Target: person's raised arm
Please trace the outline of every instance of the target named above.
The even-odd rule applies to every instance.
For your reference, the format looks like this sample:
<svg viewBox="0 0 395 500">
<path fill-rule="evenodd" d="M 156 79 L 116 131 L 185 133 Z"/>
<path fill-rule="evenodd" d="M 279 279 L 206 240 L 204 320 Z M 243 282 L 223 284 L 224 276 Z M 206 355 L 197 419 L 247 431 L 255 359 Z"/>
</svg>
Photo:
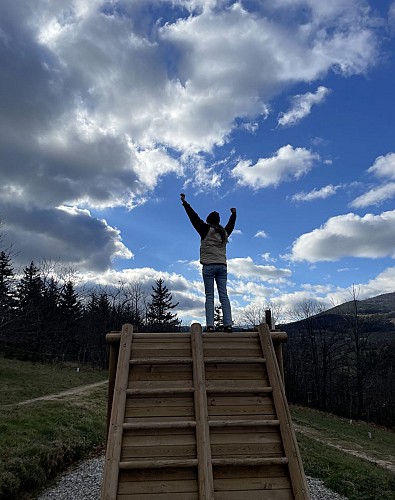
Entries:
<svg viewBox="0 0 395 500">
<path fill-rule="evenodd" d="M 180 196 L 182 204 L 193 226 L 202 238 L 206 237 L 209 227 L 209 225 L 204 222 L 192 208 L 186 200 L 185 198 L 185 194 L 181 192 Z"/>
<path fill-rule="evenodd" d="M 229 220 L 225 228 L 226 231 L 228 236 L 232 233 L 235 225 L 236 219 L 236 208 L 232 208 L 230 209 L 231 213 Z"/>
</svg>

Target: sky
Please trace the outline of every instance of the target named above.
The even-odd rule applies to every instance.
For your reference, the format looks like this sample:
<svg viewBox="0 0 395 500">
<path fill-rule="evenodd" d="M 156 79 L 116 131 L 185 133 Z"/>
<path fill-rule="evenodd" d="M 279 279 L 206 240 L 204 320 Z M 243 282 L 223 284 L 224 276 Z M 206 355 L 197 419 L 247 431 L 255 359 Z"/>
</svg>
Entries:
<svg viewBox="0 0 395 500">
<path fill-rule="evenodd" d="M 395 291 L 395 1 L 332 0 L 328 3 L 317 0 L 144 0 L 122 1 L 82 0 L 5 0 L 0 3 L 0 216 L 3 247 L 12 245 L 15 264 L 22 267 L 33 262 L 52 261 L 74 269 L 83 282 L 105 285 L 140 282 L 149 293 L 156 279 L 163 278 L 178 306 L 176 311 L 185 324 L 198 320 L 204 324 L 204 295 L 199 260 L 199 239 L 180 202 L 180 192 L 203 219 L 215 209 L 225 226 L 232 206 L 237 208 L 237 223 L 228 245 L 228 289 L 236 324 L 246 309 L 271 305 L 282 310 L 284 318 L 304 300 L 316 300 L 329 307 L 351 299 L 351 287 L 357 287 L 360 299 Z"/>
</svg>

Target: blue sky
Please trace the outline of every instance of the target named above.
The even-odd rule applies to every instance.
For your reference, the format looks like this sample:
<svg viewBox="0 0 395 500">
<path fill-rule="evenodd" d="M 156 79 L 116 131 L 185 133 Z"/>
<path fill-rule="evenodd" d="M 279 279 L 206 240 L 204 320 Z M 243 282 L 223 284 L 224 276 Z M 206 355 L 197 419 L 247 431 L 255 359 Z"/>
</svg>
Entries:
<svg viewBox="0 0 395 500">
<path fill-rule="evenodd" d="M 229 289 L 235 321 L 240 322 L 246 310 L 271 304 L 280 309 L 284 318 L 304 300 L 317 300 L 329 306 L 349 300 L 351 287 L 357 285 L 360 299 L 395 291 L 395 125 L 395 1 L 336 0 L 327 2 L 309 0 L 247 1 L 182 0 L 162 1 L 40 0 L 33 2 L 14 0 L 0 5 L 0 217 L 5 245 L 12 244 L 17 266 L 45 259 L 73 268 L 82 281 L 107 285 L 140 281 L 148 292 L 155 279 L 162 277 L 179 305 L 177 311 L 183 321 L 203 320 L 204 298 L 199 263 L 199 237 L 190 224 L 178 199 L 181 191 L 203 219 L 211 210 L 218 210 L 225 224 L 233 206 L 238 210 L 237 224 L 228 247 Z"/>
</svg>

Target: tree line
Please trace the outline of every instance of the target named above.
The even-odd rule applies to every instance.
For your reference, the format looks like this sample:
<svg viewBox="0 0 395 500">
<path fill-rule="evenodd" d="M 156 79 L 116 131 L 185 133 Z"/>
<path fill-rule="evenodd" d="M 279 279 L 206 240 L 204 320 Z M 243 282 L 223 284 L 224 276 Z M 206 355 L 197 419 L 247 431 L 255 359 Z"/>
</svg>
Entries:
<svg viewBox="0 0 395 500">
<path fill-rule="evenodd" d="M 15 271 L 10 252 L 0 251 L 0 351 L 9 356 L 38 361 L 76 361 L 82 363 L 91 363 L 102 368 L 107 368 L 107 350 L 105 342 L 106 333 L 119 330 L 124 323 L 130 323 L 140 331 L 154 332 L 165 331 L 180 331 L 181 322 L 174 310 L 177 306 L 165 284 L 163 279 L 157 279 L 149 296 L 140 282 L 122 283 L 109 287 L 94 286 L 89 288 L 80 284 L 72 270 L 61 270 L 56 264 L 45 262 L 38 264 L 32 262 L 18 273 Z"/>
<path fill-rule="evenodd" d="M 356 290 L 353 286 L 352 292 L 353 298 L 341 312 L 334 314 L 325 312 L 323 306 L 315 301 L 303 301 L 294 312 L 295 323 L 285 325 L 284 330 L 289 334 L 284 356 L 286 392 L 290 402 L 316 408 L 320 410 L 334 413 L 352 420 L 363 420 L 390 427 L 394 427 L 395 417 L 395 342 L 394 327 L 390 317 L 360 313 Z"/>
</svg>

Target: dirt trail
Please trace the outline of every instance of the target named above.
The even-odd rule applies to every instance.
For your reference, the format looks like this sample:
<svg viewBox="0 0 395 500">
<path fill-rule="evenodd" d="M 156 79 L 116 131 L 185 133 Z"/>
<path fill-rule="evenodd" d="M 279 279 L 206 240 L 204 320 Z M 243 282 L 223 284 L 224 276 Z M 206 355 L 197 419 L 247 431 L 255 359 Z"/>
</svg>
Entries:
<svg viewBox="0 0 395 500">
<path fill-rule="evenodd" d="M 103 381 L 92 384 L 81 386 L 76 387 L 59 393 L 47 395 L 40 397 L 35 398 L 26 400 L 16 403 L 5 405 L 5 407 L 18 406 L 30 404 L 39 401 L 46 401 L 59 399 L 70 396 L 93 390 L 108 383 L 108 380 Z"/>
<path fill-rule="evenodd" d="M 333 442 L 329 439 L 323 439 L 318 435 L 320 435 L 319 431 L 296 424 L 294 424 L 295 431 L 305 435 L 315 440 L 316 441 L 337 449 L 344 452 L 356 457 L 364 459 L 388 470 L 395 473 L 395 457 L 388 457 L 392 460 L 382 460 L 374 458 L 370 456 L 363 452 L 345 447 Z"/>
</svg>

